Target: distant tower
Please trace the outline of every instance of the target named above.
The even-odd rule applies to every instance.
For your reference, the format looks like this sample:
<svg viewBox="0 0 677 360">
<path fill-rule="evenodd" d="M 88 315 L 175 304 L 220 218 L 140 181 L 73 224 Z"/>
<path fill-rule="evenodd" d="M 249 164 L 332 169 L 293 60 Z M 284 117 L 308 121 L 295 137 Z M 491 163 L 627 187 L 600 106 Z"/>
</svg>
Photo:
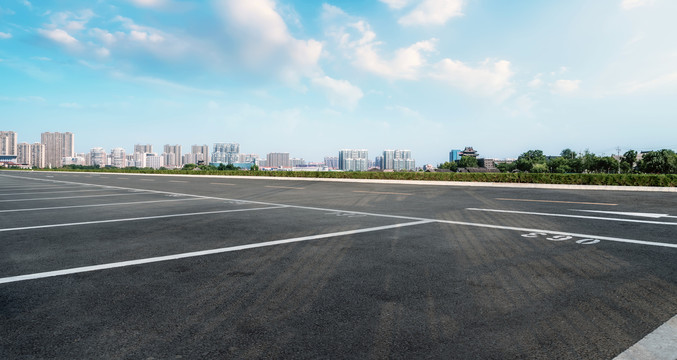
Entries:
<svg viewBox="0 0 677 360">
<path fill-rule="evenodd" d="M 62 166 L 62 157 L 74 157 L 74 135 L 70 132 L 61 133 L 57 132 L 46 132 L 41 134 L 41 142 L 45 147 L 45 166 L 53 168 L 57 168 Z"/>
</svg>

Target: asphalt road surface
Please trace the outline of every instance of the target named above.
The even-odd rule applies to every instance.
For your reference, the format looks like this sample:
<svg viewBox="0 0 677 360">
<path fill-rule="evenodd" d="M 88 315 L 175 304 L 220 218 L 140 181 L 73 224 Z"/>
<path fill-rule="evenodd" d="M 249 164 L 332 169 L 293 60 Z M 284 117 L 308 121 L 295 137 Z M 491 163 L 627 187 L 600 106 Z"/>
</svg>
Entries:
<svg viewBox="0 0 677 360">
<path fill-rule="evenodd" d="M 99 358 L 164 359 L 187 358 L 384 358 L 491 359 L 536 358 L 567 359 L 612 359 L 662 328 L 677 315 L 677 193 L 413 185 L 236 178 L 0 171 L 0 358 Z M 677 358 L 677 353 L 664 352 L 675 343 L 652 341 L 641 344 L 659 358 Z"/>
</svg>

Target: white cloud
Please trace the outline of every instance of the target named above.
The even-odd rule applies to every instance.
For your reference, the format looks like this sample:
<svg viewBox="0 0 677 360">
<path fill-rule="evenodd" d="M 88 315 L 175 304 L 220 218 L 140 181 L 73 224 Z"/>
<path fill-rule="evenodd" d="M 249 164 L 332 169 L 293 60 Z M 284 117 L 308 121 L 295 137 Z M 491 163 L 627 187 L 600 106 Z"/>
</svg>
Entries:
<svg viewBox="0 0 677 360">
<path fill-rule="evenodd" d="M 295 82 L 299 75 L 309 76 L 317 72 L 317 63 L 322 52 L 322 43 L 313 39 L 307 40 L 300 40 L 295 38 L 290 34 L 287 26 L 282 17 L 276 9 L 276 4 L 271 0 L 221 0 L 216 2 L 218 13 L 223 19 L 233 39 L 238 42 L 239 54 L 244 65 L 257 69 L 263 69 L 274 67 L 279 68 L 279 74 L 288 81 Z"/>
<path fill-rule="evenodd" d="M 354 109 L 357 105 L 359 101 L 363 96 L 363 93 L 359 87 L 353 85 L 349 82 L 345 80 L 338 80 L 327 76 L 312 78 L 312 83 L 323 91 L 332 105 L 343 107 L 350 109 Z"/>
<path fill-rule="evenodd" d="M 677 85 L 677 72 L 673 72 L 671 73 L 665 74 L 657 77 L 650 80 L 642 81 L 637 81 L 625 84 L 622 87 L 624 93 L 633 93 L 643 91 L 647 91 L 655 89 L 669 86 L 673 86 Z"/>
<path fill-rule="evenodd" d="M 381 2 L 386 4 L 392 9 L 401 9 L 408 5 L 408 3 L 411 1 L 407 0 L 378 0 Z"/>
<path fill-rule="evenodd" d="M 521 116 L 532 117 L 532 110 L 536 103 L 529 95 L 522 95 L 513 100 L 512 104 L 505 108 L 509 116 L 514 117 L 523 117 Z"/>
<path fill-rule="evenodd" d="M 553 93 L 562 94 L 566 94 L 575 92 L 579 89 L 581 80 L 570 80 L 560 79 L 551 84 L 551 89 Z"/>
<path fill-rule="evenodd" d="M 460 61 L 451 60 L 447 58 L 442 60 L 434 66 L 434 72 L 431 77 L 444 81 L 453 86 L 469 92 L 475 94 L 487 96 L 494 95 L 499 95 L 503 97 L 509 96 L 512 92 L 510 81 L 513 75 L 510 62 L 506 60 L 500 60 L 493 62 L 488 59 L 482 63 L 479 67 L 472 67 L 467 65 Z"/>
<path fill-rule="evenodd" d="M 37 30 L 45 37 L 55 42 L 71 47 L 79 45 L 79 41 L 70 35 L 66 31 L 59 29 L 46 30 L 44 29 Z"/>
<path fill-rule="evenodd" d="M 322 7 L 322 19 L 327 20 L 340 16 L 345 16 L 346 14 L 343 10 L 338 7 L 325 3 L 324 3 Z"/>
<path fill-rule="evenodd" d="M 425 0 L 421 3 L 409 13 L 398 20 L 401 25 L 441 25 L 447 22 L 449 19 L 463 15 L 462 8 L 463 10 L 464 0 Z"/>
<path fill-rule="evenodd" d="M 159 78 L 144 76 L 130 76 L 121 72 L 114 72 L 110 74 L 119 79 L 136 83 L 157 87 L 166 90 L 170 90 L 205 95 L 215 97 L 219 97 L 226 96 L 224 92 L 218 90 L 204 89 L 189 86 Z"/>
<path fill-rule="evenodd" d="M 140 7 L 157 8 L 161 8 L 165 6 L 169 3 L 167 0 L 130 0 L 128 1 L 132 3 L 135 5 Z"/>
<path fill-rule="evenodd" d="M 537 74 L 527 85 L 531 88 L 536 89 L 541 87 L 543 83 L 542 79 L 541 78 L 542 74 Z"/>
<path fill-rule="evenodd" d="M 53 29 L 59 28 L 64 30 L 71 34 L 85 29 L 86 24 L 96 15 L 91 9 L 85 9 L 77 12 L 64 11 L 56 13 L 50 16 L 51 24 L 46 25 L 46 28 Z"/>
<path fill-rule="evenodd" d="M 360 36 L 358 39 L 352 40 L 350 35 L 343 29 L 339 35 L 341 46 L 349 52 L 348 56 L 352 58 L 354 65 L 372 73 L 391 79 L 404 79 L 415 80 L 420 77 L 420 69 L 427 64 L 424 53 L 435 51 L 437 39 L 432 39 L 418 42 L 408 47 L 396 50 L 392 59 L 388 60 L 384 59 L 379 53 L 378 48 L 381 43 L 375 40 L 377 35 L 370 29 L 369 24 L 363 21 L 359 21 L 348 26 L 352 29 L 357 30 Z"/>
<path fill-rule="evenodd" d="M 12 35 L 9 33 L 0 32 L 0 39 L 7 39 L 12 38 Z"/>
<path fill-rule="evenodd" d="M 653 3 L 653 0 L 622 0 L 620 6 L 623 10 L 629 10 L 640 7 L 650 5 Z"/>
</svg>

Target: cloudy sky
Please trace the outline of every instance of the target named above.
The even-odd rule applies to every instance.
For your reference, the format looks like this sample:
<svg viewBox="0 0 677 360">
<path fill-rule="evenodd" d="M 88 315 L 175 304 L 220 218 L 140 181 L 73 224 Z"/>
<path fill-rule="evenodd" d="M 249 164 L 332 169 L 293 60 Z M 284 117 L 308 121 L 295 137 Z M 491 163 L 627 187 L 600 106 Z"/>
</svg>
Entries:
<svg viewBox="0 0 677 360">
<path fill-rule="evenodd" d="M 608 155 L 620 150 L 677 149 L 677 3 L 672 0 L 576 0 L 558 1 L 422 0 L 338 0 L 330 1 L 280 0 L 244 0 L 185 1 L 177 0 L 77 1 L 3 0 L 0 4 L 0 129 L 17 131 L 21 142 L 36 142 L 43 131 L 70 131 L 75 134 L 76 152 L 85 152 L 94 146 L 132 148 L 135 143 L 152 143 L 159 151 L 164 144 L 182 144 L 186 153 L 192 143 L 239 142 L 243 153 L 291 152 L 291 156 L 317 162 L 343 148 L 367 148 L 372 159 L 384 149 L 411 149 L 418 164 L 446 161 L 449 150 L 473 145 L 483 157 L 515 157 L 527 149 L 540 149 L 553 156 L 566 147 Z"/>
</svg>

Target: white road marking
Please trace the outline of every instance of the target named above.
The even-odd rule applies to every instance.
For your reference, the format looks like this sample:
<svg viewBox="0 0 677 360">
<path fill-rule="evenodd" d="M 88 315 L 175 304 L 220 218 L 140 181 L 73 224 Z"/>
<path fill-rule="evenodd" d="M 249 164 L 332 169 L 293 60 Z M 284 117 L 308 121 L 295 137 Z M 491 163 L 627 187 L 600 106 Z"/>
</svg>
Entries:
<svg viewBox="0 0 677 360">
<path fill-rule="evenodd" d="M 414 222 L 404 223 L 352 230 L 286 239 L 257 243 L 207 250 L 156 257 L 127 261 L 75 268 L 53 271 L 24 275 L 0 278 L 0 284 L 73 274 L 87 272 L 144 264 L 188 258 L 243 250 L 299 242 L 364 233 L 425 224 L 433 222 L 431 221 L 416 221 Z"/>
<path fill-rule="evenodd" d="M 26 191 L 31 190 L 52 189 L 67 189 L 72 188 L 72 186 L 68 187 L 64 186 L 47 186 L 43 187 L 23 186 L 12 186 L 10 187 L 0 187 L 0 190 L 5 191 Z M 86 187 L 90 187 L 92 186 L 88 186 Z"/>
<path fill-rule="evenodd" d="M 44 194 L 60 193 L 77 192 L 83 192 L 102 191 L 99 189 L 88 189 L 86 190 L 68 190 L 52 191 L 36 192 L 16 193 L 0 193 L 0 196 L 15 195 L 23 195 Z"/>
<path fill-rule="evenodd" d="M 235 185 L 237 184 L 227 183 L 216 183 L 212 182 L 209 184 L 216 185 Z"/>
<path fill-rule="evenodd" d="M 396 195 L 404 195 L 409 196 L 407 195 L 412 195 L 414 194 L 406 193 L 390 192 L 386 192 L 368 191 L 352 191 L 355 193 L 362 193 L 377 194 Z"/>
<path fill-rule="evenodd" d="M 555 203 L 574 204 L 598 205 L 615 206 L 619 204 L 607 203 L 586 202 L 564 201 L 546 200 L 524 199 L 502 198 L 496 198 L 496 200 L 507 201 L 533 202 Z"/>
<path fill-rule="evenodd" d="M 179 183 L 186 183 L 187 181 L 170 180 L 169 180 L 168 182 Z"/>
<path fill-rule="evenodd" d="M 672 360 L 677 359 L 677 315 L 676 315 L 628 349 L 613 359 L 616 360 L 649 359 L 660 360 Z"/>
<path fill-rule="evenodd" d="M 28 230 L 50 228 L 61 227 L 76 226 L 96 224 L 121 222 L 145 220 L 180 217 L 215 214 L 250 211 L 285 208 L 282 206 L 273 206 L 271 207 L 259 208 L 223 210 L 203 212 L 191 213 L 175 214 L 152 216 L 145 217 L 127 218 L 119 219 L 101 220 L 71 223 L 53 224 L 32 226 L 11 228 L 0 229 L 0 232 L 6 232 L 24 230 Z"/>
<path fill-rule="evenodd" d="M 65 209 L 74 208 L 99 207 L 112 206 L 124 205 L 145 204 L 152 203 L 169 202 L 184 201 L 205 200 L 207 199 L 193 198 L 182 198 L 184 199 L 161 200 L 142 201 L 132 202 L 115 203 L 97 204 L 84 205 L 64 206 L 53 207 L 35 208 L 20 209 L 0 210 L 0 213 L 13 212 L 40 211 L 47 210 Z"/>
<path fill-rule="evenodd" d="M 20 199 L 18 199 L 0 200 L 0 202 L 10 202 L 31 201 L 45 200 L 66 199 L 84 198 L 97 197 L 118 196 L 135 195 L 139 195 L 138 191 L 135 193 L 110 194 L 93 195 L 75 196 L 62 197 L 42 198 Z"/>
<path fill-rule="evenodd" d="M 590 238 L 625 243 L 673 248 L 677 248 L 677 244 L 664 243 L 639 240 L 609 237 L 586 234 L 582 234 L 545 230 L 486 224 L 434 219 L 406 216 L 362 212 L 304 206 L 281 204 L 248 200 L 232 199 L 207 196 L 186 194 L 154 190 L 141 190 L 150 193 L 170 195 L 176 195 L 209 199 L 237 201 L 246 203 L 273 206 L 281 206 L 290 208 L 314 210 L 328 212 L 336 212 L 358 214 L 380 217 L 404 219 L 418 221 L 427 221 L 466 226 L 480 227 L 497 229 L 512 230 L 522 232 L 545 232 L 549 234 L 562 235 L 569 235 L 582 238 Z M 38 179 L 42 181 L 76 184 L 82 183 L 56 180 Z M 140 189 L 121 187 L 106 186 L 105 187 L 131 191 L 139 191 Z M 19 176 L 3 175 L 9 177 L 24 178 Z M 89 184 L 95 186 L 104 186 L 104 185 Z"/>
<path fill-rule="evenodd" d="M 140 179 L 138 180 L 145 181 L 156 181 L 153 179 Z"/>
<path fill-rule="evenodd" d="M 281 186 L 264 186 L 267 188 L 272 188 L 289 189 L 306 189 L 303 187 L 299 187 Z"/>
<path fill-rule="evenodd" d="M 611 221 L 626 222 L 641 223 L 661 225 L 677 225 L 677 222 L 669 222 L 653 221 L 645 220 L 629 219 L 619 218 L 601 217 L 578 215 L 562 214 L 546 213 L 519 211 L 509 210 L 489 209 L 469 208 L 465 209 L 467 210 L 476 211 L 505 213 L 520 214 L 528 215 L 547 216 L 557 217 L 578 218 L 585 219 L 602 220 Z"/>
<path fill-rule="evenodd" d="M 670 218 L 677 218 L 677 216 L 671 216 L 668 214 L 649 213 L 633 212 L 616 212 L 610 211 L 588 210 L 584 210 L 572 209 L 572 211 L 586 212 L 595 213 L 609 214 L 618 215 L 631 216 L 640 217 L 657 218 L 661 218 L 665 217 Z"/>
</svg>

